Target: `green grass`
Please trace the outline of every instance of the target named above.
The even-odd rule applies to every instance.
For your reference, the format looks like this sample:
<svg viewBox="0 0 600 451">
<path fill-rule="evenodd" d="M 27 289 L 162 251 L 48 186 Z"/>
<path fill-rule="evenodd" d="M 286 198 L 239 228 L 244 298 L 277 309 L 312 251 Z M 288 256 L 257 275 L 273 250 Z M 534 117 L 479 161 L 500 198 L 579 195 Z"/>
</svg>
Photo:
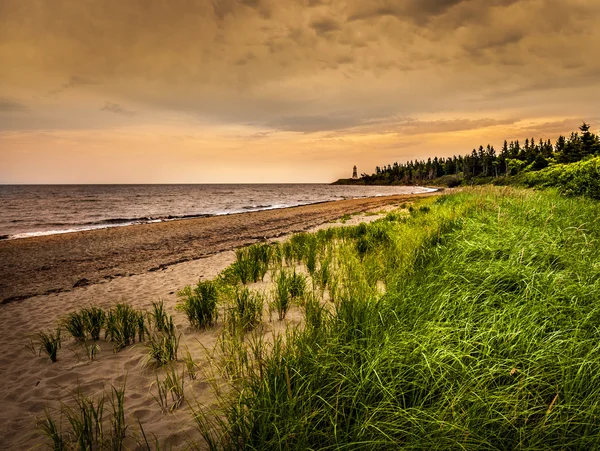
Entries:
<svg viewBox="0 0 600 451">
<path fill-rule="evenodd" d="M 173 413 L 176 409 L 180 407 L 184 400 L 184 371 L 180 375 L 175 365 L 171 365 L 166 369 L 164 379 L 161 380 L 157 374 L 156 381 L 154 385 L 156 389 L 157 394 L 153 396 L 162 409 L 163 413 Z"/>
<path fill-rule="evenodd" d="M 149 315 L 150 322 L 157 331 L 162 332 L 168 332 L 174 328 L 173 319 L 166 311 L 164 305 L 164 301 L 158 302 L 152 302 L 152 309 Z"/>
<path fill-rule="evenodd" d="M 68 314 L 66 318 L 62 321 L 62 325 L 71 336 L 77 341 L 85 341 L 89 336 L 95 341 L 99 341 L 101 330 L 105 327 L 106 319 L 106 312 L 100 307 L 92 306 L 88 308 L 84 308 L 77 312 L 72 312 Z"/>
<path fill-rule="evenodd" d="M 172 361 L 176 361 L 178 357 L 178 352 L 180 339 L 180 335 L 177 335 L 176 331 L 174 330 L 168 333 L 162 332 L 151 333 L 147 342 L 148 352 L 148 363 L 152 362 L 158 366 L 164 365 Z"/>
<path fill-rule="evenodd" d="M 186 353 L 184 359 L 185 366 L 188 376 L 190 380 L 196 380 L 199 368 L 197 363 L 194 360 L 188 348 L 186 346 Z"/>
<path fill-rule="evenodd" d="M 292 299 L 290 292 L 290 286 L 291 278 L 287 270 L 281 269 L 277 274 L 275 280 L 275 286 L 272 293 L 273 298 L 271 302 L 270 308 L 278 313 L 278 318 L 280 321 L 284 319 L 290 307 L 291 307 Z"/>
<path fill-rule="evenodd" d="M 232 294 L 232 299 L 227 312 L 229 326 L 242 331 L 248 331 L 253 329 L 259 325 L 262 319 L 263 307 L 264 303 L 263 296 L 259 293 L 250 290 L 246 287 L 241 288 L 237 287 Z"/>
<path fill-rule="evenodd" d="M 92 306 L 82 310 L 82 314 L 84 322 L 86 332 L 90 334 L 91 338 L 95 341 L 98 341 L 100 338 L 100 334 L 102 329 L 105 325 L 106 319 L 106 312 L 100 307 Z"/>
<path fill-rule="evenodd" d="M 135 309 L 127 304 L 117 304 L 111 308 L 106 316 L 106 321 L 105 338 L 114 343 L 114 351 L 116 352 L 134 343 L 137 337 L 139 343 L 145 340 L 146 327 L 145 322 L 145 313 Z"/>
<path fill-rule="evenodd" d="M 218 315 L 217 305 L 219 297 L 219 292 L 218 283 L 211 281 L 199 281 L 196 287 L 187 286 L 177 293 L 180 301 L 175 308 L 184 312 L 188 318 L 190 325 L 196 328 L 206 328 L 214 325 L 217 319 Z"/>
<path fill-rule="evenodd" d="M 121 387 L 111 386 L 110 397 L 104 393 L 94 396 L 86 396 L 79 389 L 73 394 L 70 403 L 62 403 L 58 412 L 59 420 L 55 419 L 51 411 L 47 409 L 44 418 L 38 421 L 38 428 L 48 440 L 50 449 L 57 450 L 112 450 L 117 451 L 125 449 L 124 444 L 127 434 L 128 426 L 125 421 L 125 381 Z M 110 407 L 108 415 L 105 411 L 106 398 Z"/>
<path fill-rule="evenodd" d="M 63 322 L 63 326 L 68 333 L 77 341 L 85 341 L 87 335 L 87 331 L 85 317 L 83 312 L 72 312 L 67 315 Z"/>
<path fill-rule="evenodd" d="M 233 396 L 213 419 L 195 414 L 201 431 L 215 449 L 532 449 L 597 449 L 600 445 L 600 236 L 599 203 L 581 198 L 566 198 L 555 193 L 487 187 L 418 202 L 409 216 L 401 215 L 367 224 L 329 232 L 328 243 L 319 248 L 319 268 L 327 267 L 327 280 L 320 286 L 337 286 L 334 303 L 326 305 L 315 290 L 303 305 L 306 321 L 304 328 L 293 327 L 256 357 L 249 343 L 239 343 L 223 350 L 229 365 L 244 376 L 235 380 Z M 311 238 L 307 234 L 281 246 L 290 261 L 305 259 Z"/>
<path fill-rule="evenodd" d="M 244 284 L 255 282 L 262 281 L 268 270 L 271 263 L 277 261 L 281 261 L 280 248 L 275 244 L 261 243 L 238 249 L 235 251 L 236 257 L 236 261 L 231 265 L 220 275 L 220 279 L 227 284 L 234 285 L 239 283 Z"/>
<path fill-rule="evenodd" d="M 305 276 L 299 273 L 298 274 L 294 268 L 293 273 L 288 276 L 288 283 L 289 293 L 292 299 L 299 300 L 303 299 L 305 295 L 307 285 Z"/>
<path fill-rule="evenodd" d="M 96 342 L 85 342 L 81 344 L 82 349 L 84 352 L 87 359 L 91 362 L 95 360 L 97 356 L 100 351 L 100 348 Z"/>
<path fill-rule="evenodd" d="M 149 330 L 147 343 L 148 353 L 147 363 L 153 363 L 158 366 L 162 366 L 178 359 L 179 342 L 181 337 L 177 332 L 174 323 L 173 317 L 166 312 L 163 301 L 157 303 L 153 301 L 153 309 L 148 315 Z"/>
<path fill-rule="evenodd" d="M 29 347 L 33 350 L 37 350 L 38 356 L 43 352 L 50 358 L 53 363 L 57 362 L 58 358 L 57 355 L 62 343 L 61 340 L 61 329 L 57 328 L 55 332 L 39 332 L 36 337 L 36 338 Z"/>
</svg>

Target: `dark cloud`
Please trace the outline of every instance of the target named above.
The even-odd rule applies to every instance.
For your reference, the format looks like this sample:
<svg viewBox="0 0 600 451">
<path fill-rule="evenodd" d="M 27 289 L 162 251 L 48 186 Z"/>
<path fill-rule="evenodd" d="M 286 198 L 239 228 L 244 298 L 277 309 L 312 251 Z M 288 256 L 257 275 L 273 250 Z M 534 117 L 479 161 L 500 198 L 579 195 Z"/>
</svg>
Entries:
<svg viewBox="0 0 600 451">
<path fill-rule="evenodd" d="M 488 127 L 512 125 L 518 122 L 518 119 L 501 119 L 484 118 L 480 119 L 463 119 L 443 120 L 425 121 L 413 119 L 408 119 L 399 123 L 396 129 L 398 133 L 406 135 L 412 135 L 428 133 L 444 133 L 462 131 L 475 130 Z"/>
<path fill-rule="evenodd" d="M 236 65 L 241 66 L 245 65 L 254 60 L 256 60 L 256 56 L 253 52 L 248 52 L 245 56 L 236 60 L 235 63 Z"/>
<path fill-rule="evenodd" d="M 310 26 L 318 35 L 322 35 L 330 32 L 340 30 L 340 25 L 337 21 L 332 18 L 322 18 L 311 23 Z"/>
<path fill-rule="evenodd" d="M 135 114 L 134 112 L 129 110 L 125 108 L 121 105 L 120 104 L 106 101 L 104 106 L 101 109 L 101 111 L 104 111 L 127 116 L 131 116 Z"/>
<path fill-rule="evenodd" d="M 28 111 L 28 108 L 24 104 L 8 99 L 0 98 L 0 112 L 18 113 Z"/>
<path fill-rule="evenodd" d="M 349 20 L 361 20 L 384 16 L 392 16 L 401 19 L 411 19 L 422 20 L 433 16 L 437 16 L 442 14 L 454 6 L 470 0 L 412 0 L 396 1 L 392 0 L 378 1 L 376 0 L 371 2 L 366 2 L 362 4 L 358 11 L 349 17 Z"/>
<path fill-rule="evenodd" d="M 432 134 L 474 130 L 490 127 L 511 125 L 516 123 L 520 120 L 514 118 L 506 119 L 495 119 L 491 118 L 471 119 L 434 120 L 430 121 L 419 120 L 414 118 L 380 117 L 374 114 L 370 116 L 353 115 L 349 114 L 343 115 L 334 115 L 284 117 L 267 124 L 281 130 L 304 133 L 329 132 L 335 132 L 331 137 L 336 136 L 340 133 L 376 134 L 380 133 L 387 134 L 393 133 L 403 135 Z"/>
<path fill-rule="evenodd" d="M 543 139 L 552 136 L 556 137 L 558 134 L 565 133 L 565 131 L 575 131 L 584 122 L 595 124 L 597 129 L 600 124 L 600 117 L 596 116 L 574 119 L 567 119 L 559 121 L 536 122 L 521 126 L 519 130 L 522 130 L 524 136 L 533 135 L 534 138 L 538 138 L 543 137 Z"/>
<path fill-rule="evenodd" d="M 312 133 L 337 130 L 349 128 L 353 128 L 365 123 L 365 118 L 355 116 L 333 115 L 316 115 L 312 116 L 293 116 L 283 117 L 268 123 L 268 126 L 284 131 L 289 131 L 303 133 Z"/>
<path fill-rule="evenodd" d="M 344 55 L 337 58 L 337 64 L 350 64 L 355 62 L 355 58 L 351 55 Z"/>
<path fill-rule="evenodd" d="M 212 0 L 212 6 L 214 14 L 218 19 L 222 20 L 228 15 L 233 13 L 235 3 L 231 0 Z"/>
<path fill-rule="evenodd" d="M 75 75 L 71 75 L 68 81 L 62 85 L 58 88 L 50 91 L 49 95 L 56 95 L 66 90 L 82 86 L 93 85 L 97 84 L 97 82 L 93 80 L 83 77 Z"/>
<path fill-rule="evenodd" d="M 53 0 L 51 4 L 33 0 L 0 0 L 3 5 L 0 21 L 0 59 L 11 71 L 0 71 L 0 97 L 32 98 L 31 110 L 37 110 L 37 102 L 82 102 L 79 109 L 93 109 L 111 99 L 101 110 L 124 115 L 133 113 L 121 105 L 137 105 L 148 110 L 184 113 L 230 124 L 256 124 L 303 132 L 366 128 L 365 123 L 384 114 L 415 117 L 437 114 L 468 117 L 469 111 L 476 117 L 488 114 L 490 102 L 512 112 L 531 107 L 520 98 L 538 92 L 537 101 L 549 106 L 548 115 L 574 112 L 586 99 L 573 102 L 558 91 L 584 89 L 600 89 L 600 60 L 593 57 L 600 35 L 596 24 L 600 16 L 598 2 L 546 0 L 277 0 L 105 0 L 89 1 Z M 32 96 L 50 92 L 56 94 L 68 90 L 68 95 L 36 100 Z M 488 116 L 506 117 L 502 111 Z M 394 20 L 376 18 L 390 15 Z M 353 111 L 344 116 L 337 111 Z M 136 121 L 148 117 L 137 114 Z"/>
</svg>

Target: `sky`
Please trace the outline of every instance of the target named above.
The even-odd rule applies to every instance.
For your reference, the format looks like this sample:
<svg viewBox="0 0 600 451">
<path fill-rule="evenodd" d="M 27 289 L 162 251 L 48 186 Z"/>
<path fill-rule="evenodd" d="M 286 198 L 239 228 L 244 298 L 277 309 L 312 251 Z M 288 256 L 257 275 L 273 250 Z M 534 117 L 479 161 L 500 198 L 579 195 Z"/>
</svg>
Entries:
<svg viewBox="0 0 600 451">
<path fill-rule="evenodd" d="M 351 175 L 354 164 L 360 173 L 373 173 L 375 166 L 431 157 L 465 154 L 481 144 L 500 147 L 504 139 L 552 138 L 572 132 L 584 121 L 600 130 L 600 1 L 594 0 L 125 0 L 0 0 L 0 183 L 221 183 L 326 182 Z"/>
</svg>

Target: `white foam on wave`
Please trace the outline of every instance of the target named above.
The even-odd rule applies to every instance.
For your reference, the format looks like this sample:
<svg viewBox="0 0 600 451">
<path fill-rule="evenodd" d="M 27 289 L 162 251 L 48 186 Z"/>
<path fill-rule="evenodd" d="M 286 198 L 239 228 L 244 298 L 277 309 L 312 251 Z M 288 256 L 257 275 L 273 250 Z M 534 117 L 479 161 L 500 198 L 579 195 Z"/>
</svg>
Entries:
<svg viewBox="0 0 600 451">
<path fill-rule="evenodd" d="M 51 230 L 28 232 L 19 233 L 11 235 L 9 235 L 9 239 L 17 239 L 51 235 L 71 233 L 84 231 L 118 227 L 130 225 L 134 223 L 123 223 L 121 224 L 111 224 L 99 225 L 95 226 L 93 225 L 85 227 L 67 229 Z"/>
</svg>

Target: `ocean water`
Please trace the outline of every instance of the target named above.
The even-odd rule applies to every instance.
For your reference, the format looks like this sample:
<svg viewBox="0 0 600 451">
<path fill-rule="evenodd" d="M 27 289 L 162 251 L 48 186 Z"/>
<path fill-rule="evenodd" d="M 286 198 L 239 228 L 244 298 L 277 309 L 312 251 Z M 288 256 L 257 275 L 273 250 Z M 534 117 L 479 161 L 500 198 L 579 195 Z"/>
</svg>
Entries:
<svg viewBox="0 0 600 451">
<path fill-rule="evenodd" d="M 187 185 L 0 185 L 0 239 L 13 239 L 99 228 L 123 226 L 144 223 L 281 208 L 346 199 L 424 192 L 431 191 L 427 188 L 395 186 L 339 186 L 320 184 Z"/>
</svg>

